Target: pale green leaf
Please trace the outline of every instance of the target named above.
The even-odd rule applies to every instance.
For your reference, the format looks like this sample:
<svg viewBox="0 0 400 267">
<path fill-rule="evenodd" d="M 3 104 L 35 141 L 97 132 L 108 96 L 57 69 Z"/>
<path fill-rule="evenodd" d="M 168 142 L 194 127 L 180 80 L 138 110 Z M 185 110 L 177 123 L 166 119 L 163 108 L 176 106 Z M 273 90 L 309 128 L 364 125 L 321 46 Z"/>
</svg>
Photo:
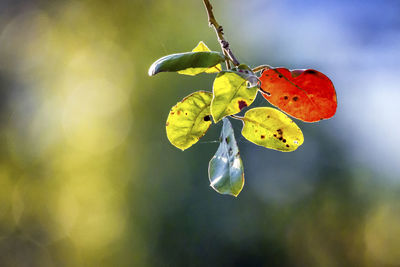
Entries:
<svg viewBox="0 0 400 267">
<path fill-rule="evenodd" d="M 170 111 L 166 124 L 166 128 L 167 136 L 170 142 L 179 149 L 184 150 L 196 143 L 206 132 L 212 123 L 211 120 L 210 105 L 212 97 L 212 93 L 204 91 L 198 91 L 186 97 L 180 102 L 177 103 Z"/>
<path fill-rule="evenodd" d="M 244 125 L 242 131 L 243 136 L 250 141 L 258 145 L 268 148 L 286 152 L 294 151 L 303 143 L 304 139 L 302 132 L 298 126 L 287 116 L 283 113 L 276 109 L 268 107 L 258 107 L 247 111 L 242 119 Z"/>
<path fill-rule="evenodd" d="M 240 157 L 239 150 L 235 138 L 232 126 L 228 119 L 224 117 L 223 122 L 220 139 L 220 144 L 216 153 L 210 161 L 209 164 L 209 174 L 210 186 L 219 193 L 232 195 L 236 197 L 241 191 L 244 185 L 244 170 L 242 161 Z"/>
<path fill-rule="evenodd" d="M 214 121 L 217 122 L 223 118 L 223 117 L 235 114 L 241 111 L 245 107 L 250 105 L 254 100 L 256 96 L 258 88 L 249 82 L 247 78 L 252 78 L 251 73 L 238 72 L 234 71 L 222 71 L 217 76 L 213 85 L 213 98 L 211 106 L 211 111 Z"/>
</svg>

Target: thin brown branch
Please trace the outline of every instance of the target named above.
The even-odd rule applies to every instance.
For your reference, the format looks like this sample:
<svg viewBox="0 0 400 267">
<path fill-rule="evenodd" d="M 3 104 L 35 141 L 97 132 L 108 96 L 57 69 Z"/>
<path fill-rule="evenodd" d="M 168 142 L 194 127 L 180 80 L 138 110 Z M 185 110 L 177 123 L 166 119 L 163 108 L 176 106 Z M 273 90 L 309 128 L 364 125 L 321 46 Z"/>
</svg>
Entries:
<svg viewBox="0 0 400 267">
<path fill-rule="evenodd" d="M 209 0 L 203 0 L 204 5 L 206 9 L 208 17 L 209 26 L 214 28 L 218 38 L 218 40 L 221 46 L 221 48 L 224 54 L 229 60 L 228 59 L 226 62 L 228 70 L 229 68 L 230 70 L 230 66 L 229 59 L 236 67 L 240 64 L 239 62 L 234 55 L 230 47 L 229 43 L 225 40 L 223 30 L 223 26 L 219 25 L 214 16 L 213 12 L 213 8 Z"/>
</svg>

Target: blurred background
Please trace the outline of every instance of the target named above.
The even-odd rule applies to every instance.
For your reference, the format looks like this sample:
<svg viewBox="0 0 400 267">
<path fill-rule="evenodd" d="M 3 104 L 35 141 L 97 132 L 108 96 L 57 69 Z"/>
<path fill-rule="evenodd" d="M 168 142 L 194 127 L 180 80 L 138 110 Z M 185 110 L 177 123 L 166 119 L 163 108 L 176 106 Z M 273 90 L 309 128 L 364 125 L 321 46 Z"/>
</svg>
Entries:
<svg viewBox="0 0 400 267">
<path fill-rule="evenodd" d="M 220 124 L 214 126 L 199 143 L 183 153 L 168 143 L 165 132 L 165 122 L 170 108 L 187 95 L 198 90 L 211 90 L 214 74 L 189 77 L 171 73 L 148 77 L 147 71 L 152 62 L 166 54 L 189 51 L 202 39 L 212 49 L 219 50 L 214 31 L 208 27 L 206 14 L 201 0 L 81 0 L 0 0 L 0 266 L 314 266 L 400 266 L 400 128 L 398 123 L 400 91 L 400 75 L 398 65 L 400 58 L 400 2 L 395 0 L 316 1 L 226 0 L 213 1 L 216 19 L 224 26 L 226 37 L 239 60 L 254 67 L 263 64 L 293 68 L 314 68 L 328 75 L 336 86 L 339 110 L 333 119 L 311 124 L 297 122 L 305 135 L 305 143 L 295 152 L 283 153 L 262 148 L 248 142 L 240 134 L 241 122 L 233 121 L 245 169 L 245 186 L 238 198 L 216 194 L 209 185 L 207 172 L 208 162 L 217 149 Z M 258 96 L 254 106 L 267 106 L 267 102 Z"/>
</svg>

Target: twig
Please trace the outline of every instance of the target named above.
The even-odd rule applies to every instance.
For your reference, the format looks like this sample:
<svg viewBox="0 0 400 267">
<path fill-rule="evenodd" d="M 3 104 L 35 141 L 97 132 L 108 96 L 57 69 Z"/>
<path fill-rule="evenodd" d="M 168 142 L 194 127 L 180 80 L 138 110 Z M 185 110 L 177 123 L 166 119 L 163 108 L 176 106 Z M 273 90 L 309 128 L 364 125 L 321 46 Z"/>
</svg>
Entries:
<svg viewBox="0 0 400 267">
<path fill-rule="evenodd" d="M 229 60 L 226 61 L 227 68 L 230 69 L 230 65 L 229 61 L 230 59 L 235 66 L 241 65 L 240 64 L 238 60 L 237 60 L 232 51 L 230 48 L 229 42 L 225 40 L 223 30 L 223 26 L 219 25 L 215 18 L 212 10 L 213 8 L 209 0 L 203 0 L 204 5 L 206 9 L 208 16 L 208 20 L 210 27 L 213 27 L 217 35 L 222 50 L 224 54 Z"/>
</svg>

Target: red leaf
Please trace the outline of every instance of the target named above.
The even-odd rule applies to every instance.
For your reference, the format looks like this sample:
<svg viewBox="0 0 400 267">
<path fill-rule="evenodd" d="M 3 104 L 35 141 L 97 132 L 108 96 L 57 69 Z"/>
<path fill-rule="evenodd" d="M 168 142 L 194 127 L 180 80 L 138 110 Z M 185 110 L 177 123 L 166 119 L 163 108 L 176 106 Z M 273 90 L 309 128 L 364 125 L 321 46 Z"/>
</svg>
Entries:
<svg viewBox="0 0 400 267">
<path fill-rule="evenodd" d="M 260 78 L 262 95 L 273 105 L 290 115 L 305 122 L 313 122 L 330 118 L 335 114 L 337 106 L 337 101 L 335 89 L 330 79 L 322 73 L 312 69 L 302 70 L 294 70 L 290 71 L 285 68 L 274 68 L 272 69 L 265 69 L 262 73 Z"/>
</svg>

